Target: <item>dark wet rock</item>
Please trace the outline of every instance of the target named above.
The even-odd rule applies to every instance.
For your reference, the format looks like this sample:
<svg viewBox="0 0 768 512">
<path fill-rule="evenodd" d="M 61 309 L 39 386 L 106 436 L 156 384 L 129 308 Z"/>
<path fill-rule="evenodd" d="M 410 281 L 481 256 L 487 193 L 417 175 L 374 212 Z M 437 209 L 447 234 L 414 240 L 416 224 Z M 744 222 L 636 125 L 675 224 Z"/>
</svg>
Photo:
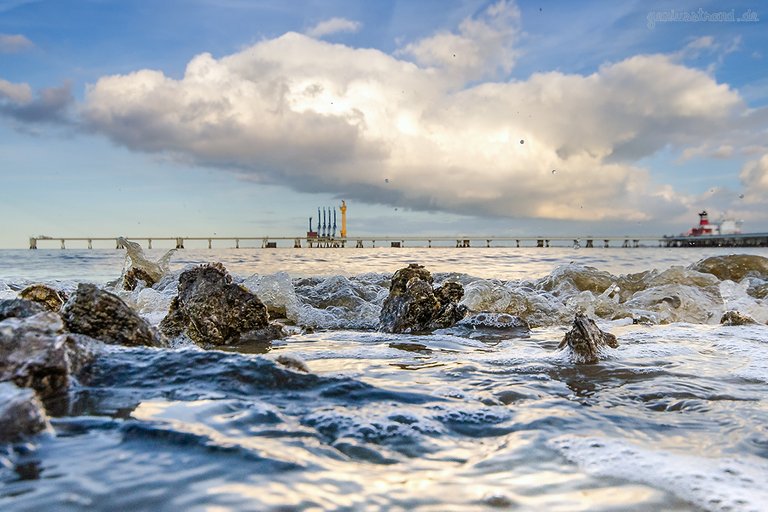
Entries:
<svg viewBox="0 0 768 512">
<path fill-rule="evenodd" d="M 451 326 L 464 317 L 467 311 L 466 307 L 457 303 L 465 293 L 461 284 L 449 282 L 436 289 L 432 287 L 433 279 L 430 273 L 423 266 L 411 263 L 408 267 L 398 270 L 392 277 L 389 295 L 385 300 L 381 311 L 379 326 L 381 330 L 389 332 L 423 332 Z"/>
<path fill-rule="evenodd" d="M 102 341 L 109 344 L 115 344 L 129 346 L 166 346 L 167 342 L 143 319 L 117 296 L 88 283 L 81 283 L 74 294 L 62 308 L 62 313 L 66 326 L 71 332 L 85 335 Z"/>
<path fill-rule="evenodd" d="M 412 342 L 391 342 L 388 346 L 395 349 L 411 352 L 424 353 L 430 353 L 433 351 L 425 345 L 420 343 Z"/>
<path fill-rule="evenodd" d="M 741 255 L 733 255 L 710 257 L 693 264 L 690 268 L 699 272 L 713 274 L 721 280 L 731 280 L 735 282 L 739 282 L 745 277 L 757 277 L 763 279 L 768 279 L 768 258 L 755 255 L 739 254 Z"/>
<path fill-rule="evenodd" d="M 230 275 L 220 263 L 199 266 L 184 272 L 179 276 L 178 294 L 171 304 L 168 314 L 160 324 L 161 331 L 169 337 L 185 335 L 200 345 L 231 345 L 239 343 L 279 338 L 281 330 L 274 326 L 270 326 L 267 309 L 257 296 L 241 286 L 233 283 Z"/>
<path fill-rule="evenodd" d="M 754 319 L 735 310 L 731 310 L 724 313 L 720 320 L 720 324 L 724 325 L 733 326 L 748 325 L 757 323 Z"/>
<path fill-rule="evenodd" d="M 295 356 L 287 355 L 281 355 L 276 358 L 276 362 L 277 362 L 285 367 L 293 370 L 302 372 L 309 373 L 310 371 L 308 367 L 304 361 L 299 358 Z"/>
<path fill-rule="evenodd" d="M 127 270 L 123 276 L 123 288 L 126 290 L 134 290 L 138 285 L 140 280 L 144 282 L 145 286 L 150 287 L 154 285 L 157 281 L 156 277 L 141 268 L 132 267 Z"/>
<path fill-rule="evenodd" d="M 0 323 L 0 381 L 13 381 L 16 385 L 34 389 L 41 398 L 48 398 L 66 391 L 71 379 L 77 375 L 94 357 L 93 347 L 79 337 L 66 332 L 62 319 L 58 314 L 51 312 L 44 312 L 32 317 L 24 318 L 10 318 Z"/>
<path fill-rule="evenodd" d="M 10 382 L 0 382 L 0 443 L 18 442 L 30 436 L 46 430 L 50 427 L 42 405 L 33 390 L 21 388 Z"/>
<path fill-rule="evenodd" d="M 580 313 L 575 316 L 572 329 L 566 333 L 558 348 L 559 349 L 567 347 L 571 348 L 575 362 L 586 363 L 596 363 L 600 359 L 602 347 L 618 348 L 618 343 L 616 337 L 599 329 L 594 321 Z"/>
<path fill-rule="evenodd" d="M 65 292 L 56 290 L 44 284 L 33 284 L 23 289 L 19 294 L 20 298 L 41 304 L 48 311 L 58 312 L 61 308 L 68 298 Z"/>
<path fill-rule="evenodd" d="M 22 299 L 6 299 L 4 300 L 0 300 L 0 321 L 1 321 L 7 318 L 24 318 L 32 316 L 45 311 L 45 308 L 38 303 Z"/>
</svg>

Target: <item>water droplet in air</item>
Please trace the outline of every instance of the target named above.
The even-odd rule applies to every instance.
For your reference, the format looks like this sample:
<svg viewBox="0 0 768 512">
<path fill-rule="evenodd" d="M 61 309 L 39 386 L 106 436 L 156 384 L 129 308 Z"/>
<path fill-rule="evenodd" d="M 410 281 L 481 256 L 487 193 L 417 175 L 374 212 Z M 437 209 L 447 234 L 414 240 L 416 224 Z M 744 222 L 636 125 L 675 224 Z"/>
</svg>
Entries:
<svg viewBox="0 0 768 512">
<path fill-rule="evenodd" d="M 741 199 L 743 199 L 745 197 L 744 194 L 740 194 L 739 197 Z"/>
<path fill-rule="evenodd" d="M 552 172 L 553 175 L 556 174 L 556 170 L 553 169 Z"/>
<path fill-rule="evenodd" d="M 520 144 L 524 144 L 525 141 L 522 139 L 520 140 Z"/>
<path fill-rule="evenodd" d="M 389 183 L 389 179 L 387 178 L 384 179 L 385 183 Z"/>
</svg>

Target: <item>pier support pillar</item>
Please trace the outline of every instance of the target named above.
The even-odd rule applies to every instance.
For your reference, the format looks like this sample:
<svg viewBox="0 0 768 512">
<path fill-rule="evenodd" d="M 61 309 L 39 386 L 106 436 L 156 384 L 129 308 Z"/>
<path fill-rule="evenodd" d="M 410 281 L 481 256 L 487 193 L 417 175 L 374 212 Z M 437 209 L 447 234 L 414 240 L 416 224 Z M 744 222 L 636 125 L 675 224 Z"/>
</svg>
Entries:
<svg viewBox="0 0 768 512">
<path fill-rule="evenodd" d="M 212 247 L 212 241 L 209 237 L 208 242 L 208 249 L 211 249 Z"/>
<path fill-rule="evenodd" d="M 537 242 L 537 247 L 544 247 L 544 241 L 542 239 L 538 239 Z"/>
<path fill-rule="evenodd" d="M 428 240 L 428 248 L 431 248 L 432 246 L 432 240 Z"/>
<path fill-rule="evenodd" d="M 62 250 L 65 249 L 65 243 L 64 239 L 62 239 L 60 240 L 61 244 L 60 247 Z"/>
<path fill-rule="evenodd" d="M 573 244 L 573 248 L 579 248 L 581 247 L 580 243 L 578 239 L 574 239 Z"/>
<path fill-rule="evenodd" d="M 545 240 L 545 245 L 547 248 L 550 247 L 550 242 L 549 240 Z"/>
<path fill-rule="evenodd" d="M 586 247 L 588 248 L 592 248 L 594 247 L 592 239 L 588 239 L 586 242 Z"/>
<path fill-rule="evenodd" d="M 92 239 L 88 239 L 88 249 L 92 249 Z"/>
<path fill-rule="evenodd" d="M 235 239 L 236 243 L 236 247 L 234 248 L 239 249 L 239 239 Z"/>
<path fill-rule="evenodd" d="M 638 248 L 639 246 L 639 240 L 633 240 L 633 246 L 634 248 Z"/>
<path fill-rule="evenodd" d="M 375 248 L 375 240 L 372 240 L 372 247 Z"/>
<path fill-rule="evenodd" d="M 296 238 L 294 241 L 294 248 L 301 248 L 301 242 L 299 238 Z"/>
<path fill-rule="evenodd" d="M 363 248 L 363 242 L 362 240 L 358 240 L 357 239 L 355 248 Z"/>
<path fill-rule="evenodd" d="M 520 246 L 520 240 L 516 240 L 516 247 L 519 248 Z"/>
<path fill-rule="evenodd" d="M 32 250 L 36 250 L 37 248 L 37 239 L 33 237 L 30 237 L 29 240 L 29 249 Z"/>
<path fill-rule="evenodd" d="M 489 248 L 490 248 L 491 240 L 486 240 L 486 247 Z"/>
<path fill-rule="evenodd" d="M 629 246 L 629 240 L 624 240 L 624 241 L 622 245 L 623 248 L 628 248 Z"/>
<path fill-rule="evenodd" d="M 148 239 L 148 249 L 152 249 L 152 239 Z"/>
<path fill-rule="evenodd" d="M 605 239 L 607 240 L 604 240 L 604 248 L 609 248 L 609 240 Z"/>
<path fill-rule="evenodd" d="M 179 237 L 177 237 L 176 240 L 176 249 L 184 249 L 184 242 L 183 238 Z"/>
</svg>

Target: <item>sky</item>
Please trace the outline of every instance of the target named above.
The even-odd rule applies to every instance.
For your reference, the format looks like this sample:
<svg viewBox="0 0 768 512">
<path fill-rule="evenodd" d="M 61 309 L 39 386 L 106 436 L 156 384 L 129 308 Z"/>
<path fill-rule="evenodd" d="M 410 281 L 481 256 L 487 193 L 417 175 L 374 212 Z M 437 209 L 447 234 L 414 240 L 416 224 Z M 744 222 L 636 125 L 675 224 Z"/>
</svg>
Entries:
<svg viewBox="0 0 768 512">
<path fill-rule="evenodd" d="M 29 237 L 302 236 L 319 207 L 348 206 L 348 235 L 493 235 L 497 236 L 658 235 L 686 232 L 705 208 L 712 218 L 742 219 L 744 232 L 768 231 L 768 11 L 760 1 L 698 1 L 652 2 L 459 0 L 0 0 L 0 248 L 26 248 Z"/>
</svg>

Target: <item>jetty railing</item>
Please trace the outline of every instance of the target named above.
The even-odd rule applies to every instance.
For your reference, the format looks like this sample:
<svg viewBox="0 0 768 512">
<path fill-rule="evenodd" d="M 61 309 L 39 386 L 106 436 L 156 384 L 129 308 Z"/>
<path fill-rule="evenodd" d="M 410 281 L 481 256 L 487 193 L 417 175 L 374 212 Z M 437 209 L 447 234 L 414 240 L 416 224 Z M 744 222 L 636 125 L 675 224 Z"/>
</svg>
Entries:
<svg viewBox="0 0 768 512">
<path fill-rule="evenodd" d="M 183 249 L 188 242 L 205 242 L 210 250 L 215 243 L 228 242 L 236 248 L 255 245 L 264 248 L 293 247 L 329 248 L 426 247 L 453 247 L 458 248 L 481 247 L 535 247 L 566 246 L 591 248 L 596 247 L 611 247 L 636 248 L 651 244 L 655 246 L 678 246 L 669 244 L 671 240 L 663 237 L 647 236 L 614 235 L 598 236 L 587 235 L 581 236 L 509 236 L 475 235 L 434 236 L 426 235 L 392 236 L 367 235 L 346 237 L 248 236 L 214 236 L 210 237 L 190 236 L 165 237 L 145 236 L 110 237 L 75 237 L 41 236 L 29 237 L 29 249 L 37 249 L 43 242 L 59 243 L 60 249 L 67 249 L 67 244 L 82 242 L 91 250 L 96 242 L 111 242 L 117 250 L 123 248 L 122 239 L 139 243 L 146 242 L 146 248 L 153 249 L 153 243 L 169 241 L 174 248 Z"/>
</svg>

